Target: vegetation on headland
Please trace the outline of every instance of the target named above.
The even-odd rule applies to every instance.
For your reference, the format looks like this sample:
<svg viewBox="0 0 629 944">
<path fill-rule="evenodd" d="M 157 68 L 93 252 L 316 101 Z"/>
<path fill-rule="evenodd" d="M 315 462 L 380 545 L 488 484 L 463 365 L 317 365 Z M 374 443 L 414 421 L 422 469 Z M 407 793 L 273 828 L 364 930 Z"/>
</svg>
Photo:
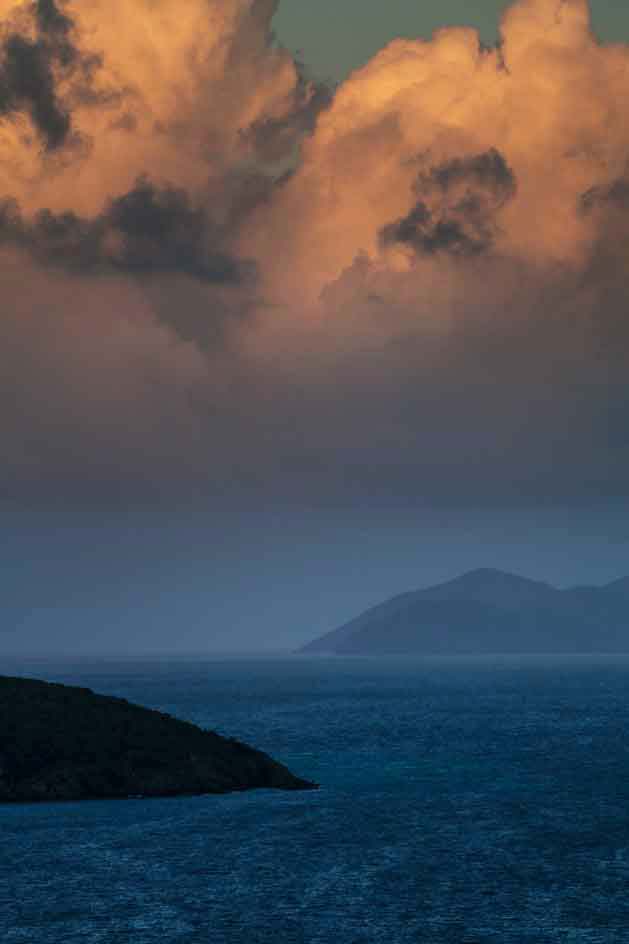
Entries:
<svg viewBox="0 0 629 944">
<path fill-rule="evenodd" d="M 90 798 L 221 793 L 257 788 L 308 789 L 314 785 L 293 775 L 288 769 L 265 754 L 234 739 L 224 737 L 168 715 L 132 704 L 123 699 L 95 694 L 89 689 L 27 679 L 0 676 L 0 802 L 72 800 Z"/>
</svg>

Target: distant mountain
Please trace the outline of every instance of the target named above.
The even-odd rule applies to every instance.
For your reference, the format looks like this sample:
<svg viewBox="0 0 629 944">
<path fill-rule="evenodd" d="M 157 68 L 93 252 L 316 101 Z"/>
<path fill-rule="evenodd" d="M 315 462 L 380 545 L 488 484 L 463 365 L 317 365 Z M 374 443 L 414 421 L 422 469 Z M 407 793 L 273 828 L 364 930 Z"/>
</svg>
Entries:
<svg viewBox="0 0 629 944">
<path fill-rule="evenodd" d="M 601 587 L 577 587 L 561 591 L 548 584 L 493 569 L 478 569 L 433 587 L 399 595 L 366 611 L 346 624 L 306 645 L 301 651 L 307 653 L 365 654 L 389 653 L 526 653 L 629 652 L 629 577 Z"/>
</svg>

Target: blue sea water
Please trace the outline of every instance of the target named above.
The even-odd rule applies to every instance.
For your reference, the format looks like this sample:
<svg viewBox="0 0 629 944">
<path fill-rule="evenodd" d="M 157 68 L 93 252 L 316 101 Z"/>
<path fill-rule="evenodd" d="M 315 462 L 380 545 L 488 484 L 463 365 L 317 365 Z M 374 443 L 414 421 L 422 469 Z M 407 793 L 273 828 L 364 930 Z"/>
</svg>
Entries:
<svg viewBox="0 0 629 944">
<path fill-rule="evenodd" d="M 243 739 L 284 760 L 295 772 L 322 783 L 320 791 L 304 793 L 256 792 L 229 796 L 8 806 L 0 807 L 0 941 L 4 944 L 344 944 L 425 942 L 451 944 L 587 944 L 629 941 L 629 659 L 346 660 L 285 658 L 161 663 L 2 663 L 0 672 L 36 676 L 119 695 Z"/>
</svg>

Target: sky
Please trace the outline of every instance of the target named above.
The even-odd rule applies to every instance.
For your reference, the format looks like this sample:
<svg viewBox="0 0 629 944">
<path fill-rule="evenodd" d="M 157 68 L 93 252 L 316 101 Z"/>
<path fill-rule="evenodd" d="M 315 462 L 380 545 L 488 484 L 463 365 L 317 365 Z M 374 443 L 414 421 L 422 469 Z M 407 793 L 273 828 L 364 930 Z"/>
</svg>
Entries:
<svg viewBox="0 0 629 944">
<path fill-rule="evenodd" d="M 499 566 L 560 584 L 603 582 L 628 573 L 629 417 L 627 296 L 629 217 L 629 12 L 605 0 L 517 0 L 513 3 L 414 2 L 279 3 L 274 0 L 51 0 L 0 0 L 0 416 L 3 452 L 0 480 L 5 615 L 0 633 L 0 653 L 170 652 L 292 648 L 386 597 L 480 566 Z"/>
<path fill-rule="evenodd" d="M 313 74 L 336 81 L 344 79 L 350 71 L 363 65 L 387 43 L 399 37 L 430 39 L 433 32 L 447 26 L 470 26 L 478 30 L 482 41 L 487 44 L 495 44 L 499 37 L 499 20 L 510 4 L 505 0 L 390 0 L 385 3 L 378 0 L 321 0 L 313 4 L 305 0 L 280 3 L 273 24 L 279 39 L 299 58 L 305 62 Z M 590 0 L 591 26 L 598 38 L 605 42 L 629 41 L 629 7 L 618 0 Z"/>
</svg>

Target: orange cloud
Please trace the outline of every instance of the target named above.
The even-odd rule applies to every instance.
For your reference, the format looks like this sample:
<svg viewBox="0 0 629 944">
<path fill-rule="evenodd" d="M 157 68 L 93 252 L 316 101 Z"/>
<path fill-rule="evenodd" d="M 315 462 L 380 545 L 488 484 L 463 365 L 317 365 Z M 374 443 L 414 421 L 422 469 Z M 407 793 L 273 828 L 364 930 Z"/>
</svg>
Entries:
<svg viewBox="0 0 629 944">
<path fill-rule="evenodd" d="M 293 295 L 315 301 L 324 287 L 333 282 L 365 251 L 375 265 L 400 266 L 399 253 L 387 259 L 378 236 L 383 228 L 411 212 L 415 202 L 414 187 L 418 177 L 450 161 L 496 151 L 513 171 L 518 193 L 497 213 L 497 251 L 541 265 L 556 263 L 579 265 L 593 238 L 591 228 L 578 211 L 579 196 L 590 187 L 603 185 L 622 173 L 629 146 L 629 133 L 622 107 L 629 91 L 629 51 L 626 46 L 602 47 L 591 34 L 586 0 L 520 0 L 506 12 L 501 25 L 501 46 L 495 49 L 482 48 L 477 34 L 471 29 L 443 29 L 430 42 L 396 40 L 348 79 L 337 92 L 331 108 L 321 116 L 315 133 L 304 145 L 300 167 L 270 207 L 262 207 L 242 243 L 243 250 L 260 260 L 269 292 L 289 303 Z"/>
<path fill-rule="evenodd" d="M 602 46 L 591 33 L 586 0 L 517 0 L 502 18 L 500 45 L 485 49 L 471 28 L 442 29 L 429 41 L 395 40 L 331 94 L 307 80 L 293 58 L 273 41 L 271 24 L 278 0 L 22 0 L 0 0 L 0 295 L 7 346 L 3 399 L 15 407 L 5 415 L 13 481 L 79 465 L 86 477 L 134 475 L 159 482 L 161 469 L 192 469 L 195 481 L 244 469 L 263 478 L 265 462 L 279 477 L 297 454 L 296 468 L 308 469 L 312 455 L 345 456 L 339 467 L 377 465 L 384 453 L 391 467 L 412 469 L 411 480 L 454 466 L 475 442 L 495 460 L 504 440 L 523 441 L 517 458 L 534 453 L 534 428 L 550 451 L 558 430 L 574 434 L 573 463 L 588 451 L 607 469 L 613 463 L 600 438 L 612 394 L 619 401 L 625 369 L 627 268 L 624 247 L 629 236 L 629 132 L 624 109 L 629 93 L 629 45 Z"/>
</svg>

